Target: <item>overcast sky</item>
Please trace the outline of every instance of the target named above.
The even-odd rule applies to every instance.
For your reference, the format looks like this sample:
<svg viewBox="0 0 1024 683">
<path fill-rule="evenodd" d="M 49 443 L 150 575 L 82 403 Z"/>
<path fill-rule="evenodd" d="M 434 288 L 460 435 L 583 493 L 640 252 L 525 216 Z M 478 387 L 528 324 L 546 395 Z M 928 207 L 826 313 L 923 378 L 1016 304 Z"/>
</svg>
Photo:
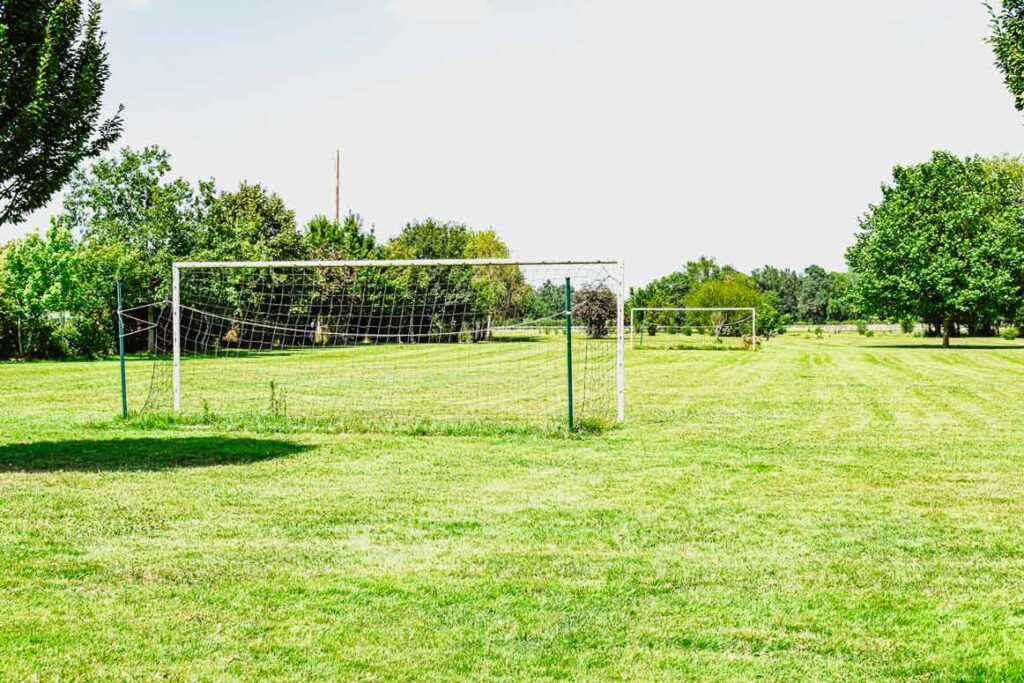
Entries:
<svg viewBox="0 0 1024 683">
<path fill-rule="evenodd" d="M 922 162 L 933 149 L 989 154 L 1024 152 L 1024 117 L 1015 113 L 986 46 L 987 14 L 979 0 L 708 0 L 182 0 L 107 0 L 105 23 L 113 66 L 107 102 L 125 104 L 125 145 L 160 144 L 171 151 L 176 176 L 213 177 L 226 189 L 243 180 L 265 183 L 296 210 L 299 221 L 332 211 L 333 147 L 343 153 L 343 202 L 388 238 L 410 219 L 429 216 L 496 228 L 520 258 L 624 257 L 630 284 L 642 283 L 704 253 L 745 270 L 768 263 L 800 269 L 813 262 L 839 270 L 861 216 L 896 163 Z M 46 226 L 48 210 L 34 217 L 31 226 Z"/>
</svg>

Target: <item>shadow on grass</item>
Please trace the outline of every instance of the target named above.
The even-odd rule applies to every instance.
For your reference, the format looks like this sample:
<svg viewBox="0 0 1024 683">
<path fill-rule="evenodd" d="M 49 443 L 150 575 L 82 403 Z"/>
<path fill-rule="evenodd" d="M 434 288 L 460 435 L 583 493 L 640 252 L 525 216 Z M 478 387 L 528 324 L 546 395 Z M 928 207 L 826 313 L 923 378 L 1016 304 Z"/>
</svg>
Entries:
<svg viewBox="0 0 1024 683">
<path fill-rule="evenodd" d="M 154 471 L 178 468 L 193 468 L 254 463 L 292 455 L 309 450 L 309 446 L 279 440 L 221 437 L 173 437 L 165 438 L 89 439 L 54 442 L 16 443 L 0 445 L 0 472 L 111 471 Z"/>
</svg>

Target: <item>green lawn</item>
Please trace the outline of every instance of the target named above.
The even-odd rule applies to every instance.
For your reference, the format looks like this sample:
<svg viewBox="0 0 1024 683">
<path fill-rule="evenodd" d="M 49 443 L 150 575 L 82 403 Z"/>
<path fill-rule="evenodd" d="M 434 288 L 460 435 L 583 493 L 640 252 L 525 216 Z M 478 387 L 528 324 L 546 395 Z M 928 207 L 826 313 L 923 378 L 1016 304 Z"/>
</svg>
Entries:
<svg viewBox="0 0 1024 683">
<path fill-rule="evenodd" d="M 0 680 L 431 680 L 1019 680 L 1024 672 L 1024 342 L 958 339 L 949 351 L 923 338 L 850 336 L 775 338 L 761 352 L 635 351 L 627 356 L 628 424 L 621 429 L 570 438 L 537 433 L 457 436 L 415 436 L 392 433 L 246 432 L 199 425 L 158 429 L 159 423 L 118 423 L 116 362 L 0 364 Z"/>
</svg>

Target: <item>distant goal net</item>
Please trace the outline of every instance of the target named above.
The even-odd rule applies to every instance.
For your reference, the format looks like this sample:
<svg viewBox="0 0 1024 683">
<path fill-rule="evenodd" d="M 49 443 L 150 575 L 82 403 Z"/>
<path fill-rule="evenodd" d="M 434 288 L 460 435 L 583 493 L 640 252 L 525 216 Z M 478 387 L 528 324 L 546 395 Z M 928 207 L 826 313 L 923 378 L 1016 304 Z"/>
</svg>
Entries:
<svg viewBox="0 0 1024 683">
<path fill-rule="evenodd" d="M 360 425 L 411 424 L 565 425 L 570 411 L 575 425 L 622 420 L 624 412 L 623 364 L 624 326 L 622 267 L 618 262 L 534 262 L 503 260 L 178 263 L 173 269 L 173 294 L 154 329 L 157 362 L 142 410 L 197 415 L 247 415 L 298 418 L 329 418 Z"/>
<path fill-rule="evenodd" d="M 756 350 L 758 346 L 756 308 L 697 308 L 675 307 L 633 307 L 630 312 L 630 344 L 633 349 L 648 350 Z"/>
</svg>

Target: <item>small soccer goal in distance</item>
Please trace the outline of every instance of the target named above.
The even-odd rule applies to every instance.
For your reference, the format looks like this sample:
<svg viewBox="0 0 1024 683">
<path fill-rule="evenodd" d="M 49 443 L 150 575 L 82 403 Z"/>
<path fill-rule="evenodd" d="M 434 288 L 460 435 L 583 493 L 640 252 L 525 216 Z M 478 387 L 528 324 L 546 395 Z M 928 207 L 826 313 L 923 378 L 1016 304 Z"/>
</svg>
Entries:
<svg viewBox="0 0 1024 683">
<path fill-rule="evenodd" d="M 633 307 L 630 312 L 630 347 L 639 350 L 758 350 L 756 308 Z"/>
<path fill-rule="evenodd" d="M 435 260 L 178 263 L 173 268 L 173 296 L 157 327 L 158 364 L 144 410 L 192 414 L 207 413 L 336 418 L 361 424 L 434 423 L 441 425 L 564 425 L 569 414 L 576 425 L 622 421 L 625 408 L 623 376 L 624 312 L 623 266 L 619 261 L 550 262 L 487 260 Z"/>
</svg>

